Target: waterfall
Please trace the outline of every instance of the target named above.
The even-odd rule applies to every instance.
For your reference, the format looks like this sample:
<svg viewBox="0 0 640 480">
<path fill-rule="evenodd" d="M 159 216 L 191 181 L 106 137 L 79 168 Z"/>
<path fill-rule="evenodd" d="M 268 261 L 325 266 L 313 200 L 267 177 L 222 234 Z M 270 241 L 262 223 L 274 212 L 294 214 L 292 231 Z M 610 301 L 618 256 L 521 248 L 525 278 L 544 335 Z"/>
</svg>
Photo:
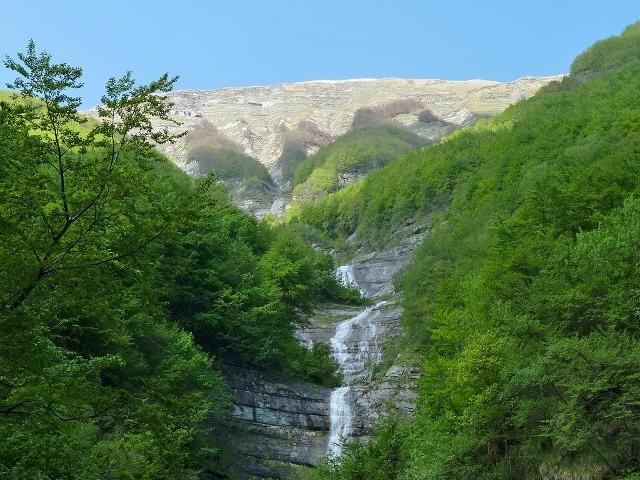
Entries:
<svg viewBox="0 0 640 480">
<path fill-rule="evenodd" d="M 360 289 L 355 279 L 353 268 L 353 265 L 345 265 L 337 268 L 336 272 L 336 276 L 345 287 L 354 287 Z"/>
<path fill-rule="evenodd" d="M 328 455 L 335 456 L 340 455 L 342 448 L 342 442 L 353 433 L 353 402 L 351 386 L 358 381 L 365 378 L 367 365 L 371 362 L 376 363 L 381 360 L 382 354 L 378 344 L 378 327 L 375 321 L 379 315 L 379 309 L 389 302 L 383 301 L 373 306 L 367 307 L 357 315 L 338 324 L 330 343 L 333 357 L 338 363 L 343 376 L 343 386 L 333 390 L 330 399 L 330 427 L 328 447 Z M 348 265 L 337 268 L 336 274 L 343 284 L 358 287 L 353 275 L 353 266 Z"/>
<path fill-rule="evenodd" d="M 350 386 L 343 386 L 333 390 L 331 394 L 330 403 L 330 414 L 331 422 L 328 445 L 328 454 L 335 457 L 341 453 L 343 439 L 351 434 L 352 416 L 351 406 L 349 396 L 350 390 Z"/>
</svg>

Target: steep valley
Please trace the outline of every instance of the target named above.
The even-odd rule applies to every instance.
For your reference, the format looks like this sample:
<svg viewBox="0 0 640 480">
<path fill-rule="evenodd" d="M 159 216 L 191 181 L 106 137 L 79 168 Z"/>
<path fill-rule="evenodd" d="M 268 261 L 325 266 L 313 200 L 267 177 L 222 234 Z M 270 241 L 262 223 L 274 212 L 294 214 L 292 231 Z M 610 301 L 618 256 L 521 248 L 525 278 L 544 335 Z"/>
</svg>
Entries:
<svg viewBox="0 0 640 480">
<path fill-rule="evenodd" d="M 324 148 L 330 159 L 334 141 L 339 155 L 356 157 L 358 148 L 370 148 L 371 136 L 380 135 L 381 149 L 373 155 L 388 156 L 385 142 L 391 145 L 404 135 L 417 135 L 426 143 L 436 143 L 444 136 L 479 119 L 500 112 L 510 104 L 527 97 L 557 77 L 539 78 L 528 77 L 508 83 L 481 81 L 452 82 L 436 80 L 373 79 L 331 82 L 310 82 L 262 87 L 220 89 L 208 91 L 177 91 L 169 94 L 173 116 L 184 124 L 169 128 L 190 130 L 185 139 L 161 148 L 181 169 L 198 176 L 205 172 L 202 162 L 194 162 L 193 145 L 204 145 L 214 149 L 225 148 L 254 158 L 267 168 L 273 182 L 240 177 L 223 179 L 236 205 L 256 216 L 281 215 L 292 199 L 282 192 L 290 186 L 296 164 L 290 165 L 292 155 L 300 162 Z M 394 345 L 399 336 L 402 310 L 394 289 L 394 278 L 410 263 L 411 257 L 428 230 L 428 225 L 417 226 L 410 221 L 390 235 L 385 247 L 360 244 L 336 273 L 346 285 L 356 286 L 372 304 L 368 307 L 329 304 L 317 306 L 308 326 L 297 331 L 298 339 L 309 348 L 316 343 L 328 345 L 341 367 L 343 386 L 332 390 L 261 371 L 228 366 L 225 371 L 234 403 L 228 433 L 232 447 L 242 455 L 233 462 L 238 470 L 254 476 L 284 478 L 299 470 L 314 466 L 327 455 L 338 455 L 344 442 L 358 439 L 366 441 L 389 412 L 409 417 L 415 409 L 418 366 L 393 357 Z M 337 177 L 340 189 L 369 173 L 366 168 L 359 172 L 347 169 Z M 361 135 L 364 140 L 342 151 L 340 146 Z M 294 198 L 309 190 L 308 181 L 294 189 Z"/>
</svg>

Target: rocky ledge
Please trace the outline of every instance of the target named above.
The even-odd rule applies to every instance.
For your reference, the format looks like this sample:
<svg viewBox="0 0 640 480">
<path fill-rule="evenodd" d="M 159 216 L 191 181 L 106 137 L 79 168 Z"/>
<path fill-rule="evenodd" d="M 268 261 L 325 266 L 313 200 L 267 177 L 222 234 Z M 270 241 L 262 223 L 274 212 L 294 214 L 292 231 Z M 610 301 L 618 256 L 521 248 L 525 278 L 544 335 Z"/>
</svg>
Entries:
<svg viewBox="0 0 640 480">
<path fill-rule="evenodd" d="M 228 380 L 230 393 L 232 398 L 232 412 L 229 424 L 231 445 L 240 454 L 235 462 L 238 469 L 248 475 L 267 478 L 284 478 L 292 468 L 315 465 L 325 455 L 327 443 L 327 433 L 329 429 L 329 403 L 330 389 L 286 378 L 271 373 L 236 367 L 225 366 L 225 375 Z"/>
</svg>

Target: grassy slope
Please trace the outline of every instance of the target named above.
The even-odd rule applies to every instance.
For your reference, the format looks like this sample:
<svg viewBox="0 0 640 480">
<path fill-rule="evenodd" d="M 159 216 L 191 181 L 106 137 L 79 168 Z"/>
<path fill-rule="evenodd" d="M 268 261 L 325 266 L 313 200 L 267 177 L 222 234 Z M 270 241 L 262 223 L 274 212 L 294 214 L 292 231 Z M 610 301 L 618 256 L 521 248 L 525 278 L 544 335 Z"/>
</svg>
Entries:
<svg viewBox="0 0 640 480">
<path fill-rule="evenodd" d="M 264 182 L 270 182 L 270 177 L 266 168 L 255 159 L 232 148 L 222 147 L 215 148 L 206 146 L 201 146 L 190 150 L 188 158 L 189 162 L 196 162 L 199 166 L 201 172 L 215 171 L 222 180 L 244 180 L 252 178 L 258 179 Z"/>
<path fill-rule="evenodd" d="M 458 133 L 446 143 L 417 151 L 371 174 L 366 180 L 293 213 L 293 221 L 303 223 L 338 241 L 355 231 L 362 237 L 382 237 L 407 217 L 429 216 L 435 226 L 401 283 L 404 293 L 406 345 L 423 363 L 425 372 L 419 384 L 420 404 L 415 420 L 407 425 L 387 425 L 369 448 L 352 448 L 330 478 L 413 479 L 460 478 L 638 478 L 640 433 L 640 342 L 638 241 L 640 229 L 640 25 L 633 25 L 622 36 L 600 42 L 575 60 L 570 79 L 549 86 L 490 121 Z"/>
<path fill-rule="evenodd" d="M 406 129 L 391 125 L 364 126 L 353 130 L 337 139 L 331 144 L 322 148 L 315 154 L 302 161 L 296 168 L 294 176 L 294 197 L 303 202 L 319 198 L 329 192 L 338 190 L 340 186 L 339 174 L 363 175 L 388 163 L 393 159 L 424 144 L 424 140 Z"/>
</svg>

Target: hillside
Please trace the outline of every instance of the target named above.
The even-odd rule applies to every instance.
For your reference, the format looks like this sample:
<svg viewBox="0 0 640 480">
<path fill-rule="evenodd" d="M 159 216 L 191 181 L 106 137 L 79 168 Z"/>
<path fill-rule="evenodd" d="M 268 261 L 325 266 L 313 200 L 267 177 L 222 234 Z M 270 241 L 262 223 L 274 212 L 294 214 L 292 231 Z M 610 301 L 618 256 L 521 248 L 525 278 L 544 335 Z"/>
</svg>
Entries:
<svg viewBox="0 0 640 480">
<path fill-rule="evenodd" d="M 298 163 L 293 176 L 293 201 L 298 203 L 313 201 L 328 193 L 336 191 L 365 176 L 370 172 L 388 163 L 395 158 L 425 144 L 427 140 L 402 127 L 390 124 L 388 125 L 368 125 L 353 129 L 338 138 L 332 143 L 319 149 L 316 153 Z"/>
<path fill-rule="evenodd" d="M 410 79 L 370 79 L 335 81 L 320 81 L 250 87 L 176 91 L 166 94 L 173 104 L 172 117 L 184 124 L 180 127 L 190 131 L 204 119 L 210 122 L 229 140 L 242 146 L 244 153 L 255 158 L 268 168 L 277 181 L 281 181 L 280 159 L 288 136 L 299 127 L 300 122 L 310 122 L 321 137 L 337 137 L 347 132 L 352 126 L 354 117 L 359 110 L 399 101 L 419 102 L 422 109 L 429 109 L 440 118 L 455 125 L 461 125 L 470 118 L 498 113 L 514 102 L 527 97 L 556 77 L 546 78 L 525 77 L 508 83 L 481 80 L 457 81 Z M 179 141 L 174 145 L 163 145 L 162 150 L 183 169 L 187 159 L 187 150 L 183 141 Z M 399 120 L 406 126 L 420 128 L 418 110 L 400 116 Z M 305 149 L 305 155 L 313 153 L 323 142 L 311 142 Z M 177 131 L 175 125 L 167 124 L 171 131 Z"/>
<path fill-rule="evenodd" d="M 640 437 L 638 293 L 640 286 L 638 262 L 640 171 L 640 25 L 634 24 L 620 36 L 599 42 L 575 60 L 570 77 L 545 87 L 532 98 L 518 103 L 493 119 L 458 132 L 442 144 L 418 150 L 371 174 L 364 180 L 293 212 L 292 222 L 316 229 L 316 237 L 335 245 L 392 242 L 391 233 L 401 225 L 414 220 L 431 226 L 409 269 L 399 281 L 405 309 L 402 354 L 422 364 L 424 372 L 418 386 L 419 406 L 415 418 L 408 423 L 393 417 L 380 428 L 376 440 L 366 446 L 351 445 L 341 459 L 313 473 L 314 478 L 349 479 L 532 478 L 555 479 L 636 479 L 640 468 L 637 453 Z"/>
<path fill-rule="evenodd" d="M 245 211 L 254 215 L 260 216 L 269 211 L 278 192 L 277 188 L 265 167 L 255 159 L 243 153 L 242 147 L 236 143 L 229 140 L 222 134 L 209 122 L 202 120 L 196 127 L 185 135 L 184 140 L 187 151 L 187 157 L 184 169 L 192 175 L 199 177 L 212 173 L 226 186 L 230 193 L 233 203 Z"/>
<path fill-rule="evenodd" d="M 25 52 L 5 63 L 18 79 L 13 86 L 23 95 L 15 101 L 6 95 L 0 101 L 0 325 L 0 477 L 15 479 L 166 479 L 227 478 L 236 454 L 227 441 L 230 401 L 226 365 L 281 375 L 297 384 L 336 385 L 339 376 L 326 348 L 305 349 L 293 335 L 316 303 L 358 298 L 354 292 L 337 284 L 330 256 L 316 252 L 287 227 L 270 227 L 232 206 L 224 186 L 207 178 L 194 179 L 178 169 L 153 147 L 174 137 L 149 127 L 152 115 L 169 121 L 167 104 L 158 93 L 170 90 L 175 82 L 165 75 L 147 85 L 137 85 L 130 73 L 110 81 L 97 120 L 87 123 L 77 109 L 81 101 L 71 93 L 79 87 L 82 69 L 55 62 L 30 41 Z M 256 163 L 258 175 L 264 175 L 264 167 Z"/>
</svg>

